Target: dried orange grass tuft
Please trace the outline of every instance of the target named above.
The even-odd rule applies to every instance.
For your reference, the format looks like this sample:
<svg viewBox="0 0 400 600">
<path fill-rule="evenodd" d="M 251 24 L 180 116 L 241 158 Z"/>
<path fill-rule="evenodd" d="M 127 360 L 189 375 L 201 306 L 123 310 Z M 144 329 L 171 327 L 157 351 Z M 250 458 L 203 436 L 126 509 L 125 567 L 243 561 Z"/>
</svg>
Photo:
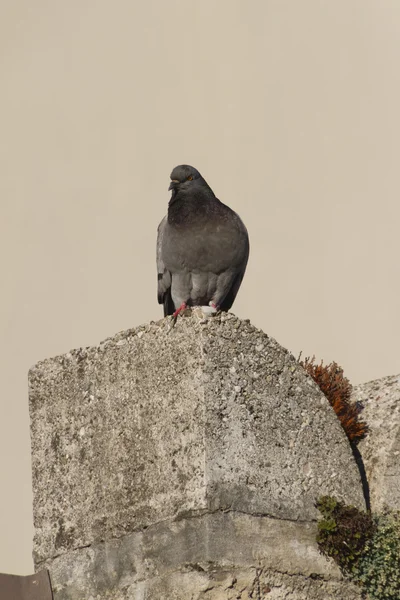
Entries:
<svg viewBox="0 0 400 600">
<path fill-rule="evenodd" d="M 321 360 L 321 364 L 315 364 L 315 357 L 310 358 L 306 358 L 303 362 L 299 359 L 300 363 L 306 371 L 313 379 L 327 398 L 340 421 L 342 426 L 351 442 L 356 444 L 366 436 L 368 432 L 368 428 L 367 424 L 359 419 L 359 415 L 363 407 L 360 403 L 356 403 L 350 402 L 352 387 L 348 379 L 343 374 L 343 370 L 335 361 L 325 366 Z"/>
</svg>

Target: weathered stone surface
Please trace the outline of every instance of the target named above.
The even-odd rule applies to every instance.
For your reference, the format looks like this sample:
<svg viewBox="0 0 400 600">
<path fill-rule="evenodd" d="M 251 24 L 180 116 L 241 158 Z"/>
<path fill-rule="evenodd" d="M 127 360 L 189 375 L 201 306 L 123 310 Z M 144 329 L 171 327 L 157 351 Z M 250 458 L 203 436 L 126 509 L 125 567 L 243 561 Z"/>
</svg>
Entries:
<svg viewBox="0 0 400 600">
<path fill-rule="evenodd" d="M 369 485 L 371 505 L 372 511 L 379 512 L 387 508 L 395 510 L 400 510 L 400 375 L 386 377 L 356 386 L 353 391 L 352 400 L 362 402 L 365 408 L 362 413 L 362 417 L 367 423 L 369 427 L 369 434 L 359 445 L 359 449 L 362 456 Z"/>
<path fill-rule="evenodd" d="M 292 598 L 329 600 L 331 598 L 347 600 L 360 598 L 359 590 L 342 579 L 336 566 L 320 555 L 315 544 L 316 524 L 282 521 L 265 517 L 257 517 L 234 512 L 217 512 L 212 514 L 194 515 L 190 518 L 165 521 L 141 531 L 62 555 L 49 562 L 55 600 L 71 600 L 97 598 L 128 599 L 145 598 L 150 600 L 202 598 L 211 600 L 241 598 Z"/>
<path fill-rule="evenodd" d="M 81 349 L 38 363 L 29 373 L 35 529 L 34 554 L 36 565 L 49 567 L 57 600 L 196 598 L 256 598 L 246 582 L 240 596 L 240 577 L 254 583 L 257 568 L 271 590 L 266 598 L 357 598 L 331 565 L 318 555 L 315 542 L 315 498 L 329 493 L 346 502 L 364 507 L 359 473 L 344 432 L 325 397 L 290 354 L 262 332 L 228 313 L 205 320 L 195 313 L 179 320 L 173 330 L 168 319 L 121 333 L 93 348 Z M 230 588 L 224 583 L 230 576 L 233 582 Z M 332 596 L 325 595 L 333 584 Z"/>
<path fill-rule="evenodd" d="M 218 568 L 208 573 L 189 572 L 180 574 L 174 573 L 153 580 L 132 590 L 133 596 L 115 596 L 114 600 L 134 599 L 159 600 L 362 600 L 359 588 L 344 581 L 327 581 L 323 579 L 312 579 L 297 575 L 273 572 L 261 567 L 246 570 L 224 569 Z"/>
</svg>

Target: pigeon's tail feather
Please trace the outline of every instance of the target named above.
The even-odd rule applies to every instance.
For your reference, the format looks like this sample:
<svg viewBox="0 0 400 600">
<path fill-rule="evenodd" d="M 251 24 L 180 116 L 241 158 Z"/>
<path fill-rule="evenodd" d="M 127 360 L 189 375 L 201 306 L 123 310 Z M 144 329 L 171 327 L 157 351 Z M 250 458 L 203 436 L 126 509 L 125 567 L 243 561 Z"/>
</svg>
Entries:
<svg viewBox="0 0 400 600">
<path fill-rule="evenodd" d="M 222 302 L 220 306 L 220 310 L 227 312 L 231 308 L 233 304 L 241 284 L 244 275 L 244 271 L 238 274 L 234 280 L 227 294 Z"/>
<path fill-rule="evenodd" d="M 163 299 L 164 317 L 168 316 L 173 314 L 175 310 L 175 306 L 172 299 L 171 292 L 171 288 L 169 288 L 165 293 Z"/>
<path fill-rule="evenodd" d="M 157 266 L 158 276 L 157 274 L 158 284 L 157 295 L 159 304 L 163 304 L 164 310 L 164 316 L 167 316 L 171 314 L 176 310 L 172 298 L 171 292 L 172 278 L 171 273 L 165 266 L 162 256 L 162 242 L 165 229 L 167 222 L 167 216 L 161 222 L 158 228 L 157 239 Z"/>
</svg>

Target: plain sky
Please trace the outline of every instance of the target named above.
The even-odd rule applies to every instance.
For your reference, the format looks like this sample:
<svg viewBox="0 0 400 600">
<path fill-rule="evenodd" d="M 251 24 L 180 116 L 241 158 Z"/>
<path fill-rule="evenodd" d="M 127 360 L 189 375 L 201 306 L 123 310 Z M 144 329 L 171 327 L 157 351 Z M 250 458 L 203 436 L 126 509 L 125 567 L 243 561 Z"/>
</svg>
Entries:
<svg viewBox="0 0 400 600">
<path fill-rule="evenodd" d="M 118 331 L 162 317 L 156 298 L 155 231 L 167 208 L 169 175 L 175 165 L 188 162 L 200 170 L 219 198 L 237 211 L 248 227 L 251 243 L 249 267 L 232 311 L 248 319 L 298 356 L 298 352 L 341 364 L 353 384 L 400 372 L 399 270 L 400 174 L 400 2 L 396 0 L 125 0 L 1 0 L 0 5 L 0 258 L 1 262 L 0 343 L 0 572 L 31 574 L 32 507 L 27 372 L 40 359 L 96 343 Z"/>
</svg>

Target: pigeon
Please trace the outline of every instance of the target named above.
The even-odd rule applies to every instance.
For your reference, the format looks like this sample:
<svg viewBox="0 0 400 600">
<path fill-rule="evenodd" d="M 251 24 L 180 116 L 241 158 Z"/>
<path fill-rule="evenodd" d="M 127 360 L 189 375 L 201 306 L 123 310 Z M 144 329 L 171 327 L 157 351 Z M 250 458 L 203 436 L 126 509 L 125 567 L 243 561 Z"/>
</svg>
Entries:
<svg viewBox="0 0 400 600">
<path fill-rule="evenodd" d="M 164 316 L 173 315 L 175 321 L 180 313 L 188 307 L 198 306 L 209 307 L 210 312 L 227 311 L 231 308 L 239 289 L 246 269 L 249 253 L 249 240 L 247 230 L 241 219 L 234 211 L 217 199 L 212 190 L 197 169 L 188 165 L 181 165 L 174 168 L 170 176 L 171 182 L 168 189 L 172 192 L 168 207 L 168 212 L 159 225 L 157 237 L 158 301 L 164 308 Z"/>
</svg>

